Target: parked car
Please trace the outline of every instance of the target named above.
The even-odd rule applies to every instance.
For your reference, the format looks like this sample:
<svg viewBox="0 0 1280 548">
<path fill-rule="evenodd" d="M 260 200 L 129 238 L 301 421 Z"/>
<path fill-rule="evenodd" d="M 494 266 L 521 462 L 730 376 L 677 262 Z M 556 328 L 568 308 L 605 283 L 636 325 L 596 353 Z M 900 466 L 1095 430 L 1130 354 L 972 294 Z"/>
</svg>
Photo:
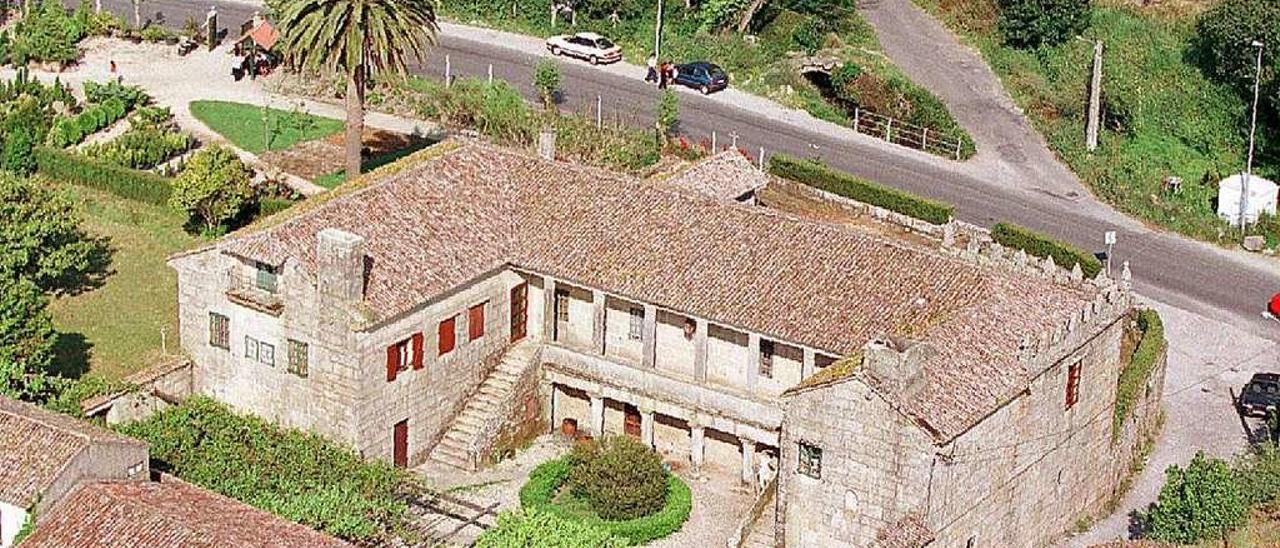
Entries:
<svg viewBox="0 0 1280 548">
<path fill-rule="evenodd" d="M 704 61 L 697 61 L 689 63 L 676 65 L 675 83 L 698 90 L 704 95 L 727 88 L 728 84 L 728 76 L 722 68 L 712 63 Z"/>
<path fill-rule="evenodd" d="M 572 35 L 560 35 L 549 38 L 546 43 L 548 49 L 552 55 L 560 56 L 562 55 L 586 60 L 593 65 L 604 63 L 613 63 L 622 59 L 622 51 L 620 47 L 608 39 L 598 34 L 589 32 L 585 32 Z"/>
<path fill-rule="evenodd" d="M 1255 373 L 1242 391 L 1238 399 L 1238 405 L 1241 412 L 1246 415 L 1255 416 L 1266 416 L 1268 411 L 1274 411 L 1280 403 L 1280 374 L 1272 373 Z"/>
</svg>

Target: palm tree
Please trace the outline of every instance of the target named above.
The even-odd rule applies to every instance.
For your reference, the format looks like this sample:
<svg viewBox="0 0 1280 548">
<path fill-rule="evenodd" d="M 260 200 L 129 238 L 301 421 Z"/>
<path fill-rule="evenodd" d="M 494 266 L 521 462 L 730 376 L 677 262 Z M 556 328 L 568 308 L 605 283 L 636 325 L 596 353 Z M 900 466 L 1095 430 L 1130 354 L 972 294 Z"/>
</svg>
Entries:
<svg viewBox="0 0 1280 548">
<path fill-rule="evenodd" d="M 290 66 L 346 76 L 346 128 L 345 139 L 347 175 L 350 180 L 359 175 L 361 168 L 361 141 L 363 126 L 365 93 L 369 78 L 391 74 L 404 75 L 411 57 L 422 63 L 428 47 L 436 44 L 437 23 L 434 0 L 286 0 L 280 21 L 282 35 L 281 50 Z"/>
</svg>

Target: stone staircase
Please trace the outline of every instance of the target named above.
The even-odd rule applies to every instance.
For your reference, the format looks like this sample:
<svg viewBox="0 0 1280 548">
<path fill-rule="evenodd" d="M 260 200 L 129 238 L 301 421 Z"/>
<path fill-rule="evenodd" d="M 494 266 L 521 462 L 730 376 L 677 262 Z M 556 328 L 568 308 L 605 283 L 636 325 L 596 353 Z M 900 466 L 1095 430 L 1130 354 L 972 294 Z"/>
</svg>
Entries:
<svg viewBox="0 0 1280 548">
<path fill-rule="evenodd" d="M 777 545 L 774 537 L 774 529 L 776 510 L 776 504 L 768 504 L 764 510 L 754 523 L 747 538 L 742 545 L 745 548 L 776 548 Z"/>
<path fill-rule="evenodd" d="M 476 471 L 479 465 L 475 449 L 487 440 L 483 438 L 492 434 L 494 427 L 507 419 L 505 415 L 516 385 L 534 361 L 537 346 L 529 341 L 522 341 L 509 349 L 490 375 L 483 381 L 476 392 L 471 395 L 464 408 L 455 418 L 452 424 L 438 444 L 431 450 L 430 460 L 465 470 Z"/>
</svg>

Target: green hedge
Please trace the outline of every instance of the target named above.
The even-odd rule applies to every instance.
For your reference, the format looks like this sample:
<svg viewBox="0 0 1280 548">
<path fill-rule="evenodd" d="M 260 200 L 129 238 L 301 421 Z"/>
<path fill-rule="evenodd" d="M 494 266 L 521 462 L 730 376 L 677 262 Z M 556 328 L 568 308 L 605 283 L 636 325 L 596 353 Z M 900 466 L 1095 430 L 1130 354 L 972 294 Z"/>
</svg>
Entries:
<svg viewBox="0 0 1280 548">
<path fill-rule="evenodd" d="M 1162 321 L 1158 313 L 1152 309 L 1138 311 L 1137 323 L 1141 334 L 1141 338 L 1128 362 L 1121 371 L 1118 379 L 1117 396 L 1114 411 L 1113 438 L 1118 435 L 1123 424 L 1128 417 L 1139 396 L 1142 392 L 1166 345 Z"/>
<path fill-rule="evenodd" d="M 295 201 L 283 198 L 262 198 L 258 200 L 259 216 L 265 217 L 285 210 L 294 205 Z"/>
<path fill-rule="evenodd" d="M 91 105 L 73 117 L 59 119 L 54 122 L 48 139 L 51 145 L 62 148 L 80 143 L 87 137 L 109 126 L 124 117 L 129 110 L 124 101 L 116 97 L 109 97 L 103 103 Z"/>
<path fill-rule="evenodd" d="M 769 169 L 772 174 L 858 201 L 880 207 L 937 225 L 948 223 L 953 215 L 954 207 L 948 204 L 927 199 L 902 191 L 874 183 L 834 169 L 816 161 L 795 158 L 782 154 L 774 154 L 769 161 Z"/>
<path fill-rule="evenodd" d="M 990 232 L 995 241 L 1005 247 L 1020 249 L 1033 256 L 1042 258 L 1051 256 L 1056 265 L 1071 269 L 1074 265 L 1079 264 L 1086 278 L 1094 278 L 1102 269 L 1102 264 L 1097 257 L 1070 244 L 1058 241 L 1040 233 L 1009 223 L 1002 222 L 995 225 Z"/>
<path fill-rule="evenodd" d="M 47 147 L 39 147 L 34 151 L 39 172 L 53 179 L 69 183 L 96 188 L 107 191 L 127 199 L 163 206 L 167 206 L 172 187 L 171 179 L 151 173 L 108 164 L 66 151 Z"/>
<path fill-rule="evenodd" d="M 607 521 L 593 515 L 585 516 L 553 501 L 557 491 L 567 480 L 571 465 L 566 457 L 542 463 L 531 472 L 529 479 L 520 491 L 521 506 L 527 510 L 552 513 L 561 517 L 597 526 L 635 545 L 643 544 L 666 537 L 680 529 L 688 518 L 692 507 L 692 495 L 688 486 L 674 474 L 668 474 L 668 494 L 665 506 L 655 513 L 635 519 L 618 521 Z"/>
</svg>

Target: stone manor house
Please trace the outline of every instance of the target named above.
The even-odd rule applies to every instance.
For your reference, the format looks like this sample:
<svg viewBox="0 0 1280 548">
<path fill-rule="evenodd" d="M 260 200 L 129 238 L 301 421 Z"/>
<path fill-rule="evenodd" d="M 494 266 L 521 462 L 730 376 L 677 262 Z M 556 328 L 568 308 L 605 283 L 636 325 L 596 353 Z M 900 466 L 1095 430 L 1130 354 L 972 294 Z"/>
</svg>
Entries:
<svg viewBox="0 0 1280 548">
<path fill-rule="evenodd" d="M 777 461 L 776 495 L 755 525 L 777 544 L 791 546 L 1045 546 L 1086 514 L 1100 512 L 1127 470 L 1136 436 L 1129 422 L 1117 437 L 1111 422 L 1124 333 L 1133 306 L 1126 282 L 1091 281 L 970 237 L 966 248 L 806 220 L 756 203 L 756 191 L 770 179 L 734 152 L 717 155 L 680 176 L 640 179 L 462 140 L 451 140 L 214 243 L 170 258 L 179 276 L 181 344 L 192 360 L 192 390 L 289 426 L 318 432 L 372 457 L 411 467 L 429 459 L 474 470 L 519 436 L 558 430 L 568 421 L 584 432 L 630 434 L 657 448 L 668 460 L 737 471 L 749 482 L 763 457 Z M 1159 383 L 1153 383 L 1132 424 L 1158 411 Z"/>
</svg>

